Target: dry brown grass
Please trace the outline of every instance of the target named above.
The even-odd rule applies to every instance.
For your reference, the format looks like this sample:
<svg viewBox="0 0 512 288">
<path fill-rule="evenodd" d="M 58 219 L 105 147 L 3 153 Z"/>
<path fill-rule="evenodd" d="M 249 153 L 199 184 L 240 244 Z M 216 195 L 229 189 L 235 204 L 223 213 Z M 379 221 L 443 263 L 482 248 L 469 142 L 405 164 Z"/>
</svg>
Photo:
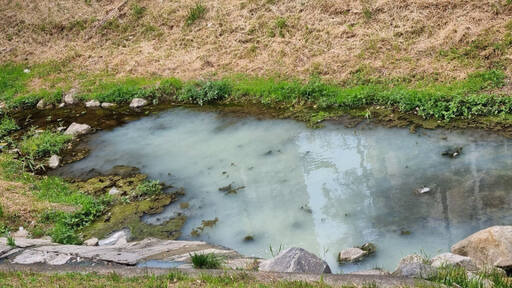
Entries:
<svg viewBox="0 0 512 288">
<path fill-rule="evenodd" d="M 207 11 L 206 16 L 189 27 L 184 24 L 188 11 L 197 0 L 156 1 L 130 0 L 122 10 L 112 29 L 97 28 L 97 24 L 122 1 L 92 1 L 64 0 L 55 1 L 11 0 L 0 0 L 0 26 L 3 30 L 0 36 L 0 61 L 27 61 L 31 63 L 54 59 L 66 59 L 75 69 L 90 72 L 110 71 L 123 75 L 166 75 L 189 79 L 242 72 L 255 75 L 283 74 L 306 78 L 313 71 L 327 78 L 337 80 L 345 79 L 358 68 L 365 67 L 371 74 L 379 76 L 428 75 L 438 73 L 440 78 L 462 78 L 470 72 L 493 65 L 492 51 L 481 56 L 478 63 L 451 61 L 439 57 L 439 50 L 454 47 L 463 47 L 479 37 L 501 39 L 506 31 L 505 27 L 512 15 L 512 5 L 506 5 L 506 0 L 301 0 L 294 1 L 274 0 L 201 0 Z M 276 19 L 284 17 L 287 24 L 282 36 L 270 36 L 276 29 Z M 134 2 L 147 8 L 142 18 L 136 21 L 131 9 Z M 501 60 L 510 67 L 512 55 L 509 48 Z M 77 19 L 86 23 L 83 28 L 77 28 Z M 508 76 L 512 74 L 510 68 L 506 68 Z"/>
<path fill-rule="evenodd" d="M 30 191 L 28 186 L 20 183 L 0 180 L 0 205 L 2 208 L 4 215 L 11 218 L 9 222 L 11 223 L 15 222 L 19 225 L 26 225 L 25 228 L 35 223 L 41 213 L 48 210 L 74 211 L 74 207 L 66 205 L 51 203 L 37 199 Z"/>
</svg>

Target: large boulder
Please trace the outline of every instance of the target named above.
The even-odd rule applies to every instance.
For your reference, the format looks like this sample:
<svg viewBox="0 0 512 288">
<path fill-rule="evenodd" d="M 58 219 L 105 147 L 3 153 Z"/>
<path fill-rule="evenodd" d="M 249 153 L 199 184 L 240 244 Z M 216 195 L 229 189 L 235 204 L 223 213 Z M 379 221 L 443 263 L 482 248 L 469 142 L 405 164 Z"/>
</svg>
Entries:
<svg viewBox="0 0 512 288">
<path fill-rule="evenodd" d="M 88 133 L 91 131 L 91 127 L 89 125 L 85 124 L 72 123 L 66 130 L 63 134 L 76 136 L 80 135 L 83 135 Z"/>
<path fill-rule="evenodd" d="M 455 244 L 451 248 L 451 252 L 460 255 L 469 257 L 475 261 L 478 266 L 493 266 L 508 269 L 512 268 L 512 226 L 494 226 L 475 233 Z"/>
<path fill-rule="evenodd" d="M 459 255 L 451 253 L 443 253 L 436 256 L 431 259 L 431 263 L 432 267 L 437 268 L 445 266 L 457 266 L 464 267 L 468 271 L 477 271 L 478 269 L 477 265 L 473 261 L 470 257 L 464 256 Z"/>
<path fill-rule="evenodd" d="M 434 275 L 436 271 L 430 264 L 428 260 L 416 254 L 412 254 L 405 257 L 401 259 L 396 270 L 392 274 L 395 276 L 407 277 L 418 278 L 428 278 Z"/>
<path fill-rule="evenodd" d="M 328 273 L 332 273 L 327 263 L 315 255 L 301 248 L 294 247 L 283 251 L 274 258 L 260 262 L 259 271 L 288 272 L 317 274 Z"/>
<path fill-rule="evenodd" d="M 148 103 L 148 101 L 144 99 L 140 98 L 133 98 L 129 106 L 132 108 L 136 109 L 147 105 Z"/>
</svg>

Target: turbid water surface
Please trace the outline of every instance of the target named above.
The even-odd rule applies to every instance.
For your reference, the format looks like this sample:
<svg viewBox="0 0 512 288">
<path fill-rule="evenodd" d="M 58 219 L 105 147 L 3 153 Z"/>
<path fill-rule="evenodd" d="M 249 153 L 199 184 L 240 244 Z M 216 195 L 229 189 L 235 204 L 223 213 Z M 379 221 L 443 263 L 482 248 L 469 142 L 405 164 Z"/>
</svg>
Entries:
<svg viewBox="0 0 512 288">
<path fill-rule="evenodd" d="M 182 239 L 198 239 L 229 247 L 249 256 L 271 257 L 270 246 L 276 254 L 280 247 L 301 246 L 327 260 L 335 273 L 379 267 L 392 271 L 402 256 L 415 252 L 431 255 L 448 250 L 453 243 L 478 230 L 496 224 L 510 224 L 512 220 L 512 171 L 512 141 L 480 132 L 421 131 L 412 135 L 408 130 L 372 127 L 346 128 L 339 125 L 328 125 L 321 129 L 309 129 L 302 123 L 289 120 L 258 120 L 251 118 L 240 119 L 182 109 L 173 109 L 93 136 L 90 145 L 93 152 L 85 159 L 65 168 L 75 173 L 93 168 L 106 171 L 116 164 L 137 166 L 151 177 L 186 189 L 186 194 L 179 202 L 168 206 L 161 215 L 146 217 L 146 221 L 156 224 L 182 212 L 189 216 Z M 375 255 L 357 264 L 337 265 L 336 256 L 341 249 L 359 245 L 371 241 L 378 247 Z M 190 235 L 193 229 L 200 226 L 202 220 L 219 219 L 214 227 L 206 227 L 197 238 Z M 453 159 L 441 155 L 445 148 L 463 146 L 463 154 Z M 423 187 L 431 188 L 429 192 L 420 195 L 416 190 Z M 243 241 L 249 235 L 254 241 Z"/>
</svg>

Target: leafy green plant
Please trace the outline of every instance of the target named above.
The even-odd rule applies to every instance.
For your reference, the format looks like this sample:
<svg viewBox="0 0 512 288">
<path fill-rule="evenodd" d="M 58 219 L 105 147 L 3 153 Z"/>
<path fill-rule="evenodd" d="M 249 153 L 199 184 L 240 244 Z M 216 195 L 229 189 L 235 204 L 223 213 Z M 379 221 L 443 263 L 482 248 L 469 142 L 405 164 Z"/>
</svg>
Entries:
<svg viewBox="0 0 512 288">
<path fill-rule="evenodd" d="M 151 196 L 160 194 L 162 191 L 162 184 L 157 180 L 153 180 L 151 181 L 145 181 L 137 186 L 136 190 L 136 194 L 139 196 Z"/>
<path fill-rule="evenodd" d="M 192 262 L 194 267 L 198 269 L 217 269 L 221 267 L 222 263 L 222 259 L 214 254 L 213 253 L 203 254 L 197 254 L 195 253 L 190 255 Z"/>
<path fill-rule="evenodd" d="M 57 223 L 50 233 L 53 242 L 63 244 L 71 244 L 78 245 L 82 243 L 80 237 L 76 234 L 75 230 L 66 225 L 62 223 Z"/>
<path fill-rule="evenodd" d="M 44 132 L 30 136 L 22 141 L 20 147 L 22 153 L 26 155 L 30 156 L 34 158 L 40 158 L 49 156 L 53 154 L 59 154 L 63 147 L 67 143 L 72 139 L 72 135 L 66 135 L 49 131 L 44 131 Z"/>
<path fill-rule="evenodd" d="M 3 117 L 0 123 L 0 140 L 3 140 L 4 137 L 8 135 L 12 132 L 17 130 L 19 127 L 13 119 L 9 117 L 5 116 L 6 117 Z"/>
<path fill-rule="evenodd" d="M 186 26 L 190 26 L 200 19 L 203 18 L 207 11 L 205 6 L 204 6 L 200 3 L 196 3 L 196 5 L 194 7 L 190 8 L 185 22 Z"/>
</svg>

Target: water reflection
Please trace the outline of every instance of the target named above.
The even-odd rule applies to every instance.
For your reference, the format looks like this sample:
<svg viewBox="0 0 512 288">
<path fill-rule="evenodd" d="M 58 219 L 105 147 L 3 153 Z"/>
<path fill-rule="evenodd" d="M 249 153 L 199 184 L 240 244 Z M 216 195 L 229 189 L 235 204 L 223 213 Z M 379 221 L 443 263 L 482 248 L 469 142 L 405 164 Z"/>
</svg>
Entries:
<svg viewBox="0 0 512 288">
<path fill-rule="evenodd" d="M 186 189 L 186 195 L 182 200 L 190 203 L 190 209 L 183 209 L 177 204 L 170 205 L 159 217 L 147 217 L 147 221 L 156 224 L 178 213 L 189 215 L 183 238 L 191 240 L 190 231 L 206 219 L 220 218 L 213 229 L 206 229 L 199 239 L 234 248 L 247 255 L 270 257 L 269 246 L 301 246 L 327 259 L 334 271 L 348 271 L 378 267 L 393 269 L 401 256 L 422 250 L 429 254 L 445 251 L 456 241 L 477 230 L 495 224 L 511 223 L 512 194 L 508 192 L 512 182 L 512 156 L 508 150 L 509 140 L 479 133 L 449 133 L 445 131 L 428 131 L 412 134 L 403 129 L 351 129 L 335 126 L 312 130 L 292 121 L 223 118 L 211 113 L 202 113 L 177 109 L 137 121 L 111 131 L 97 134 L 91 142 L 93 151 L 89 157 L 66 168 L 68 173 L 78 173 L 94 167 L 103 171 L 119 164 L 138 166 L 150 176 Z M 375 256 L 355 265 L 337 266 L 336 255 L 339 251 L 368 241 L 376 243 L 378 250 Z M 463 155 L 455 159 L 441 157 L 442 150 L 452 146 L 464 146 Z M 236 194 L 227 195 L 217 189 L 230 184 L 235 187 L 246 186 Z M 430 192 L 421 195 L 415 192 L 420 187 L 430 187 Z M 242 238 L 251 234 L 256 241 L 244 242 Z"/>
</svg>

